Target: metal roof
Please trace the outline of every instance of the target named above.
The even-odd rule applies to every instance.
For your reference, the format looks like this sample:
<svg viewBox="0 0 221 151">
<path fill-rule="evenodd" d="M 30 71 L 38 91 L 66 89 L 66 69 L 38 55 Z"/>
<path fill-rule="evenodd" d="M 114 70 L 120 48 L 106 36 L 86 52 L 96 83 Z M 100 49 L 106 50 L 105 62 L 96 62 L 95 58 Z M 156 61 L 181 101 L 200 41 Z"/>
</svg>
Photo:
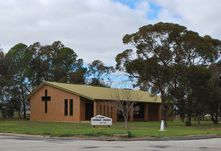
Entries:
<svg viewBox="0 0 221 151">
<path fill-rule="evenodd" d="M 86 85 L 72 84 L 63 83 L 55 82 L 43 82 L 34 90 L 32 92 L 28 97 L 29 99 L 33 95 L 41 88 L 45 85 L 47 85 L 64 91 L 86 98 L 90 100 L 101 100 L 124 101 L 129 101 L 144 102 L 157 103 L 161 103 L 161 100 L 159 96 L 154 96 L 144 91 L 138 90 L 119 89 L 113 88 L 108 88 L 93 86 Z"/>
</svg>

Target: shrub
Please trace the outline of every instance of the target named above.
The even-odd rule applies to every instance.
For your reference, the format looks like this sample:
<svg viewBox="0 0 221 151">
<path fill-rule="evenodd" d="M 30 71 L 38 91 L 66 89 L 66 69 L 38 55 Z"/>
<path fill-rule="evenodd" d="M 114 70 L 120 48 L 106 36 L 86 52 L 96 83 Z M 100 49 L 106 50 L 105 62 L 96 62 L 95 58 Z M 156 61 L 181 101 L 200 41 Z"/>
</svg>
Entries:
<svg viewBox="0 0 221 151">
<path fill-rule="evenodd" d="M 13 106 L 8 103 L 7 103 L 1 106 L 1 112 L 2 118 L 6 119 L 9 118 L 13 118 L 14 116 L 14 110 Z"/>
</svg>

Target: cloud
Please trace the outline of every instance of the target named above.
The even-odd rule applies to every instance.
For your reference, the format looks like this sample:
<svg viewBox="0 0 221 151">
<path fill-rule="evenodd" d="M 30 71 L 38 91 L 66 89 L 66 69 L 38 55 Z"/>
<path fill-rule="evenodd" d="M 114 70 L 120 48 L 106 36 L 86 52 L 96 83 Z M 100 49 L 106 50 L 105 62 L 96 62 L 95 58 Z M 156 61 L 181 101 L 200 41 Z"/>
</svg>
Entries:
<svg viewBox="0 0 221 151">
<path fill-rule="evenodd" d="M 216 38 L 221 38 L 221 9 L 221 4 L 220 0 L 167 0 L 150 0 L 153 2 L 157 3 L 161 8 L 160 12 L 159 10 L 157 21 L 161 21 L 174 22 L 179 23 L 186 26 L 190 29 L 198 32 L 202 35 L 208 34 L 211 35 Z"/>
<path fill-rule="evenodd" d="M 221 38 L 221 11 L 220 13 L 221 4 L 219 0 L 150 0 L 65 0 L 8 0 L 6 1 L 0 1 L 0 17 L 1 21 L 0 26 L 0 46 L 6 51 L 16 43 L 21 42 L 28 44 L 28 45 L 38 41 L 44 44 L 49 44 L 56 40 L 60 40 L 67 46 L 73 48 L 80 58 L 83 58 L 87 64 L 88 63 L 96 59 L 100 59 L 106 64 L 111 65 L 115 65 L 114 57 L 126 48 L 122 43 L 122 37 L 126 34 L 136 32 L 139 27 L 150 23 L 162 21 L 179 23 L 186 26 L 190 29 L 198 32 L 203 35 L 205 34 L 209 34 L 217 38 Z"/>
<path fill-rule="evenodd" d="M 115 55 L 125 49 L 122 43 L 122 37 L 127 33 L 135 32 L 140 26 L 148 23 L 146 16 L 147 8 L 144 7 L 148 4 L 143 2 L 132 9 L 127 6 L 120 3 L 109 0 L 40 0 L 24 0 L 20 1 L 14 0 L 0 1 L 0 14 L 1 18 L 0 31 L 1 34 L 0 39 L 0 44 L 4 49 L 8 49 L 18 42 L 22 42 L 28 44 L 39 41 L 45 44 L 51 43 L 56 40 L 61 40 L 65 45 L 74 49 L 79 56 L 87 62 L 90 62 L 95 59 L 101 59 L 107 64 L 115 64 L 114 59 Z"/>
</svg>

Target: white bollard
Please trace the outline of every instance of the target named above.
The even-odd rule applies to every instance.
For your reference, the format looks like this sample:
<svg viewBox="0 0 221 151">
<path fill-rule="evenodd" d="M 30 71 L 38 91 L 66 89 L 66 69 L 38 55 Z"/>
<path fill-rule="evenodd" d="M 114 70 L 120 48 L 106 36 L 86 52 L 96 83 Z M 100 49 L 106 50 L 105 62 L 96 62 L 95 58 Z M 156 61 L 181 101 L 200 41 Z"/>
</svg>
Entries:
<svg viewBox="0 0 221 151">
<path fill-rule="evenodd" d="M 160 131 L 164 131 L 165 129 L 165 124 L 164 120 L 161 120 L 160 129 Z"/>
</svg>

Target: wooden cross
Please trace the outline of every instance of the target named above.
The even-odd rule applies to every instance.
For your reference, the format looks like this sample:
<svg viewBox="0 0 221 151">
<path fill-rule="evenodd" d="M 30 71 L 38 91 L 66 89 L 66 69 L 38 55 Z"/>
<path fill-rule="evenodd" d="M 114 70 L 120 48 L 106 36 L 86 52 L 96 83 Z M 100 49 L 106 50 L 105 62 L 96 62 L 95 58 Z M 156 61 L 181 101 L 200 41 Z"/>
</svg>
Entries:
<svg viewBox="0 0 221 151">
<path fill-rule="evenodd" d="M 47 96 L 47 90 L 45 90 L 45 96 L 42 96 L 42 101 L 45 102 L 45 113 L 47 113 L 47 102 L 51 100 L 51 97 L 49 96 Z"/>
</svg>

